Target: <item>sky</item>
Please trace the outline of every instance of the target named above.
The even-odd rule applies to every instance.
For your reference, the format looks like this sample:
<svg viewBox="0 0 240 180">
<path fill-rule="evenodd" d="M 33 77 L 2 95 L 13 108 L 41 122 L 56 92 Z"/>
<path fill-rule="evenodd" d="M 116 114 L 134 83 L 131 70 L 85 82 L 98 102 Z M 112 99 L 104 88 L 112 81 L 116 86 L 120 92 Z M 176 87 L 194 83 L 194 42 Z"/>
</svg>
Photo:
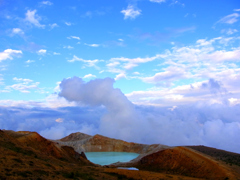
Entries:
<svg viewBox="0 0 240 180">
<path fill-rule="evenodd" d="M 86 0 L 51 1 L 11 0 L 0 0 L 0 129 L 35 131 L 48 139 L 58 139 L 75 132 L 83 132 L 91 135 L 98 134 L 134 142 L 150 144 L 157 143 L 173 146 L 186 145 L 204 145 L 240 153 L 240 4 L 239 0 L 213 0 L 209 1 L 195 0 L 124 0 L 120 1 L 104 0 L 100 1 Z"/>
</svg>

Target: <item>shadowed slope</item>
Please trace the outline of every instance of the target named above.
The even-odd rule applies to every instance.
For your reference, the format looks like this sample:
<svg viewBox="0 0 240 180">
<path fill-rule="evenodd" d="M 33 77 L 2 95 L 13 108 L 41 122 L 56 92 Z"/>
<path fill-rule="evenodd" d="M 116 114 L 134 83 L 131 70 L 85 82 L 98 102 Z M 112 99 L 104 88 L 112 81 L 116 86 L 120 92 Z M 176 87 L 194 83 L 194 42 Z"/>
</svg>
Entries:
<svg viewBox="0 0 240 180">
<path fill-rule="evenodd" d="M 196 150 L 200 152 L 215 158 L 215 159 L 223 161 L 227 163 L 228 164 L 232 165 L 236 165 L 240 167 L 240 154 L 235 153 L 222 150 L 210 147 L 202 146 L 186 146 L 192 149 Z"/>
</svg>

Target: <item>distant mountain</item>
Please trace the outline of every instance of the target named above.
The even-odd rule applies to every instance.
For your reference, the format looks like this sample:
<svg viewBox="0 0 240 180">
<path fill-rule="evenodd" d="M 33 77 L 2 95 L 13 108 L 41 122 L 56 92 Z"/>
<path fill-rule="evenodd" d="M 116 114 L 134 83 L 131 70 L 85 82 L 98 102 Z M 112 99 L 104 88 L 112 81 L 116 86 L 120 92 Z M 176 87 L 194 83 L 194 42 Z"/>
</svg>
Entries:
<svg viewBox="0 0 240 180">
<path fill-rule="evenodd" d="M 158 144 L 151 145 L 141 144 L 130 142 L 128 142 L 121 140 L 111 138 L 100 135 L 96 135 L 92 136 L 81 133 L 73 133 L 68 136 L 61 139 L 54 141 L 62 145 L 65 145 L 73 147 L 76 151 L 80 153 L 83 152 L 133 152 L 141 154 L 145 154 L 151 152 L 155 152 L 164 149 L 169 148 L 169 146 L 162 145 Z"/>
<path fill-rule="evenodd" d="M 212 158 L 211 154 L 213 150 L 206 147 L 200 147 L 200 150 L 195 147 L 170 147 L 158 144 L 150 145 L 126 142 L 121 140 L 114 139 L 99 135 L 92 136 L 78 132 L 56 141 L 51 141 L 44 138 L 35 132 L 21 131 L 17 132 L 6 130 L 0 130 L 0 180 L 23 179 L 21 180 L 30 179 L 44 180 L 47 179 L 89 179 L 101 180 L 106 179 L 111 180 L 124 179 L 144 179 L 181 179 L 185 180 L 202 179 L 224 180 L 228 179 L 237 180 L 240 176 L 240 167 L 237 163 L 233 164 L 226 163 L 217 159 L 216 155 Z M 127 163 L 117 163 L 107 166 L 102 166 L 96 165 L 88 161 L 84 153 L 89 151 L 109 151 L 132 152 L 140 153 L 139 157 Z M 122 169 L 116 167 L 136 167 L 140 171 L 134 171 Z M 229 152 L 219 150 L 221 157 L 225 157 Z M 204 154 L 203 150 L 207 149 L 208 155 Z M 234 159 L 234 152 L 230 157 Z M 236 157 L 240 154 L 235 154 Z"/>
</svg>

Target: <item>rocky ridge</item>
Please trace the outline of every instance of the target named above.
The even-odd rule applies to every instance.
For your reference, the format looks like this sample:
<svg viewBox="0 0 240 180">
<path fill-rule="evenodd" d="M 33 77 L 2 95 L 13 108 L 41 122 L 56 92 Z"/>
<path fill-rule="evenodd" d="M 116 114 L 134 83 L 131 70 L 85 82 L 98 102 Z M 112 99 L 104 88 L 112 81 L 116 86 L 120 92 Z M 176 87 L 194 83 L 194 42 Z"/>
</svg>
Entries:
<svg viewBox="0 0 240 180">
<path fill-rule="evenodd" d="M 54 142 L 60 143 L 59 144 L 73 147 L 78 153 L 85 152 L 132 152 L 140 154 L 146 154 L 155 152 L 161 150 L 166 149 L 171 147 L 168 146 L 159 144 L 155 144 L 151 145 L 128 142 L 121 140 L 111 138 L 100 135 L 96 135 L 92 136 L 88 135 L 79 132 L 77 133 L 73 133 L 68 136 Z"/>
</svg>

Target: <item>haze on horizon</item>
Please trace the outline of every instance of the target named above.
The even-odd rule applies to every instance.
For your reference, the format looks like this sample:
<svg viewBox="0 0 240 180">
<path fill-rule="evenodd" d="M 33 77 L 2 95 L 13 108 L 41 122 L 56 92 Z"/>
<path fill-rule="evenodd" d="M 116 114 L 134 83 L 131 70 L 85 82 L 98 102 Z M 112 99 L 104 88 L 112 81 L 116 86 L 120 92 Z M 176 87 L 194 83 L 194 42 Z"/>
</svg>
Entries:
<svg viewBox="0 0 240 180">
<path fill-rule="evenodd" d="M 0 124 L 0 129 L 36 131 L 46 138 L 58 139 L 75 132 L 80 132 L 92 135 L 99 134 L 128 141 L 151 144 L 156 143 L 174 146 L 179 145 L 204 145 L 240 153 L 240 87 L 240 20 L 240 3 L 236 0 L 214 0 L 210 2 L 198 0 L 146 0 L 114 1 L 104 0 L 100 2 L 78 0 L 60 1 L 1 0 L 0 5 Z"/>
</svg>

